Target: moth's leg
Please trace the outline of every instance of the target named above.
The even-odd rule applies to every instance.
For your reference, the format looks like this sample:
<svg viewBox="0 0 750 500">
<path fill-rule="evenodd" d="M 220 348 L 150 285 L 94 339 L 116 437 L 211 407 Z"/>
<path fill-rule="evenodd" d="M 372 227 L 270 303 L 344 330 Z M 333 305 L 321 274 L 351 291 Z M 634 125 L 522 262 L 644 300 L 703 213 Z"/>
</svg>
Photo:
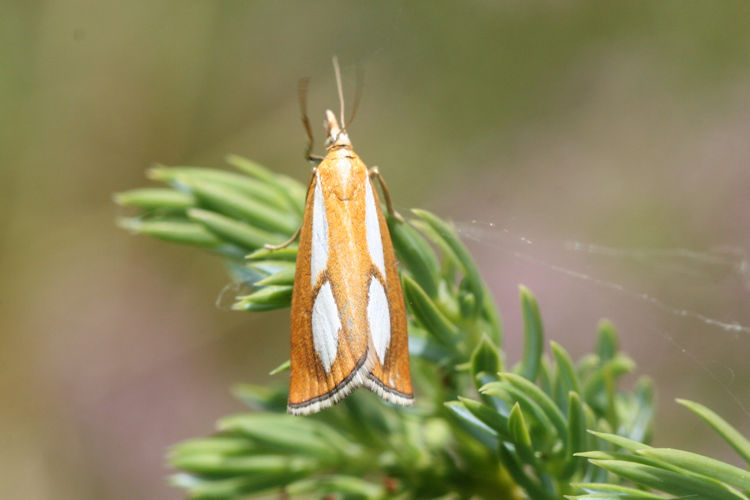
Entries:
<svg viewBox="0 0 750 500">
<path fill-rule="evenodd" d="M 264 244 L 264 248 L 271 250 L 277 250 L 282 249 L 287 247 L 291 244 L 299 237 L 301 230 L 302 226 L 300 225 L 295 232 L 289 239 L 282 243 L 277 245 L 268 244 Z M 316 165 L 311 171 L 310 177 L 307 183 L 308 187 L 307 191 L 309 192 L 309 188 L 314 178 L 317 167 Z"/>
<path fill-rule="evenodd" d="M 405 222 L 404 219 L 393 207 L 392 201 L 389 190 L 377 166 L 372 166 L 368 171 L 369 176 L 372 177 L 377 178 L 384 196 L 387 208 L 389 213 L 402 223 Z"/>
<path fill-rule="evenodd" d="M 291 238 L 280 244 L 276 245 L 264 244 L 265 249 L 273 250 L 277 250 L 282 249 L 287 247 L 291 244 L 299 237 L 301 230 L 301 225 L 295 232 Z"/>
</svg>

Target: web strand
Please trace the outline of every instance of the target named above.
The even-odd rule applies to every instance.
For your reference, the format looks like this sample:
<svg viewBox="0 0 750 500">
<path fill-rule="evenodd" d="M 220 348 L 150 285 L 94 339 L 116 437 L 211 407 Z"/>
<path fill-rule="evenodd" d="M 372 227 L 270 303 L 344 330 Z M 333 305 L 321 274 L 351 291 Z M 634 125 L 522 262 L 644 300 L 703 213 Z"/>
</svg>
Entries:
<svg viewBox="0 0 750 500">
<path fill-rule="evenodd" d="M 598 286 L 618 292 L 637 300 L 647 303 L 664 312 L 675 316 L 689 318 L 699 321 L 703 324 L 730 332 L 750 334 L 750 326 L 744 325 L 737 322 L 728 322 L 717 319 L 699 312 L 674 306 L 667 303 L 654 296 L 644 292 L 634 292 L 622 284 L 598 278 L 592 275 L 555 264 L 520 251 L 505 248 L 495 242 L 494 244 L 481 237 L 481 231 L 474 228 L 479 222 L 473 221 L 471 226 L 459 228 L 459 232 L 468 239 L 486 244 L 491 244 L 517 258 L 571 277 L 590 282 Z M 747 265 L 744 259 L 737 263 L 719 257 L 684 249 L 670 250 L 651 250 L 647 252 L 643 250 L 631 251 L 593 245 L 586 245 L 576 242 L 568 242 L 563 247 L 569 250 L 583 250 L 589 253 L 622 257 L 637 255 L 643 256 L 648 254 L 664 256 L 686 256 L 699 261 L 730 266 L 736 274 L 747 277 Z M 532 240 L 524 236 L 515 236 L 519 242 L 529 245 L 534 245 Z M 491 228 L 495 228 L 494 223 L 484 223 Z M 506 233 L 511 234 L 508 229 L 498 229 Z"/>
</svg>

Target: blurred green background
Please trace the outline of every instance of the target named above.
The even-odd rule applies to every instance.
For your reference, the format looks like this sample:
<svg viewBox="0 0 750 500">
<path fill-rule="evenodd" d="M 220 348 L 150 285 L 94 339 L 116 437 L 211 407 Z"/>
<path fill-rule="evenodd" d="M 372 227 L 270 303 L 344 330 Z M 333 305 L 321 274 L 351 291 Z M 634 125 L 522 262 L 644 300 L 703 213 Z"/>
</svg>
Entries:
<svg viewBox="0 0 750 500">
<path fill-rule="evenodd" d="M 219 259 L 117 230 L 111 193 L 147 184 L 143 172 L 151 164 L 220 166 L 226 153 L 242 154 L 304 181 L 309 167 L 302 159 L 306 139 L 299 121 L 296 87 L 299 77 L 312 77 L 308 102 L 320 149 L 322 111 L 337 104 L 330 56 L 339 55 L 348 96 L 353 93 L 356 65 L 365 69 L 364 98 L 349 135 L 366 163 L 381 166 L 400 212 L 419 205 L 455 221 L 467 239 L 503 313 L 509 361 L 518 360 L 520 337 L 517 284 L 524 283 L 537 293 L 549 336 L 578 356 L 588 351 L 597 319 L 609 316 L 619 327 L 625 348 L 658 384 L 657 442 L 733 459 L 725 447 L 671 400 L 676 396 L 702 401 L 748 432 L 750 333 L 713 327 L 710 319 L 750 326 L 745 252 L 750 246 L 750 9 L 748 2 L 491 2 L 342 2 L 170 1 L 4 1 L 0 18 L 0 186 L 0 498 L 85 499 L 181 498 L 181 492 L 166 485 L 163 455 L 168 444 L 209 432 L 216 418 L 241 408 L 227 390 L 234 381 L 269 383 L 267 372 L 288 356 L 288 312 L 246 315 L 213 306 L 227 280 Z"/>
</svg>

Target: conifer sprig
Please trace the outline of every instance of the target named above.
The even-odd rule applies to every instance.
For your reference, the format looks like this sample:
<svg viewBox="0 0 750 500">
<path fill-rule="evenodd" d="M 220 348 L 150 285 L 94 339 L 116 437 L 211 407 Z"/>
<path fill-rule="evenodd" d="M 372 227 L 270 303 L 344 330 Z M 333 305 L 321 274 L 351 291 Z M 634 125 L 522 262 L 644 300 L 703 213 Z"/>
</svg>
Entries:
<svg viewBox="0 0 750 500">
<path fill-rule="evenodd" d="M 498 312 L 472 257 L 449 223 L 426 211 L 416 209 L 407 224 L 388 217 L 389 230 L 401 265 L 403 287 L 409 315 L 410 352 L 418 405 L 407 409 L 388 406 L 366 391 L 358 391 L 333 408 L 307 418 L 285 415 L 287 384 L 282 374 L 289 363 L 278 359 L 268 386 L 238 385 L 234 393 L 251 411 L 219 419 L 214 434 L 175 445 L 168 454 L 169 463 L 179 471 L 171 479 L 193 499 L 235 499 L 279 491 L 291 498 L 373 499 L 377 498 L 610 499 L 692 498 L 697 499 L 747 499 L 750 483 L 748 471 L 705 457 L 679 450 L 649 448 L 653 410 L 653 386 L 645 376 L 629 392 L 619 388 L 620 377 L 635 370 L 635 363 L 619 350 L 618 335 L 612 323 L 601 321 L 592 353 L 575 362 L 561 345 L 551 341 L 547 355 L 540 309 L 534 296 L 526 287 L 520 287 L 524 343 L 523 359 L 509 368 L 502 349 L 502 333 Z M 197 167 L 153 167 L 148 177 L 167 186 L 131 190 L 115 195 L 116 202 L 137 212 L 118 221 L 124 229 L 168 241 L 199 247 L 221 256 L 228 264 L 233 278 L 251 288 L 251 292 L 234 300 L 234 310 L 261 311 L 289 307 L 297 247 L 271 251 L 262 246 L 286 241 L 301 223 L 306 186 L 243 158 L 232 156 L 227 161 L 240 172 Z M 680 401 L 711 425 L 747 462 L 750 457 L 750 443 L 719 416 L 695 403 Z"/>
</svg>

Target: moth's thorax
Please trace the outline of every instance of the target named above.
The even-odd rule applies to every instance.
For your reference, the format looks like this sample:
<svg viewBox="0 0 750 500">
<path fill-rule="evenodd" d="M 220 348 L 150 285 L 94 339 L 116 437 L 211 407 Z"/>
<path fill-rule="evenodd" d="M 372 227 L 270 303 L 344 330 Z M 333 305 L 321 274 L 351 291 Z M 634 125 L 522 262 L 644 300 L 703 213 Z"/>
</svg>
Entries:
<svg viewBox="0 0 750 500">
<path fill-rule="evenodd" d="M 355 152 L 349 147 L 338 147 L 340 148 L 331 149 L 319 166 L 317 168 L 317 175 L 324 179 L 323 186 L 327 187 L 326 191 L 331 190 L 339 200 L 344 201 L 352 199 L 357 189 L 361 189 L 368 176 L 367 169 L 365 165 Z"/>
</svg>

